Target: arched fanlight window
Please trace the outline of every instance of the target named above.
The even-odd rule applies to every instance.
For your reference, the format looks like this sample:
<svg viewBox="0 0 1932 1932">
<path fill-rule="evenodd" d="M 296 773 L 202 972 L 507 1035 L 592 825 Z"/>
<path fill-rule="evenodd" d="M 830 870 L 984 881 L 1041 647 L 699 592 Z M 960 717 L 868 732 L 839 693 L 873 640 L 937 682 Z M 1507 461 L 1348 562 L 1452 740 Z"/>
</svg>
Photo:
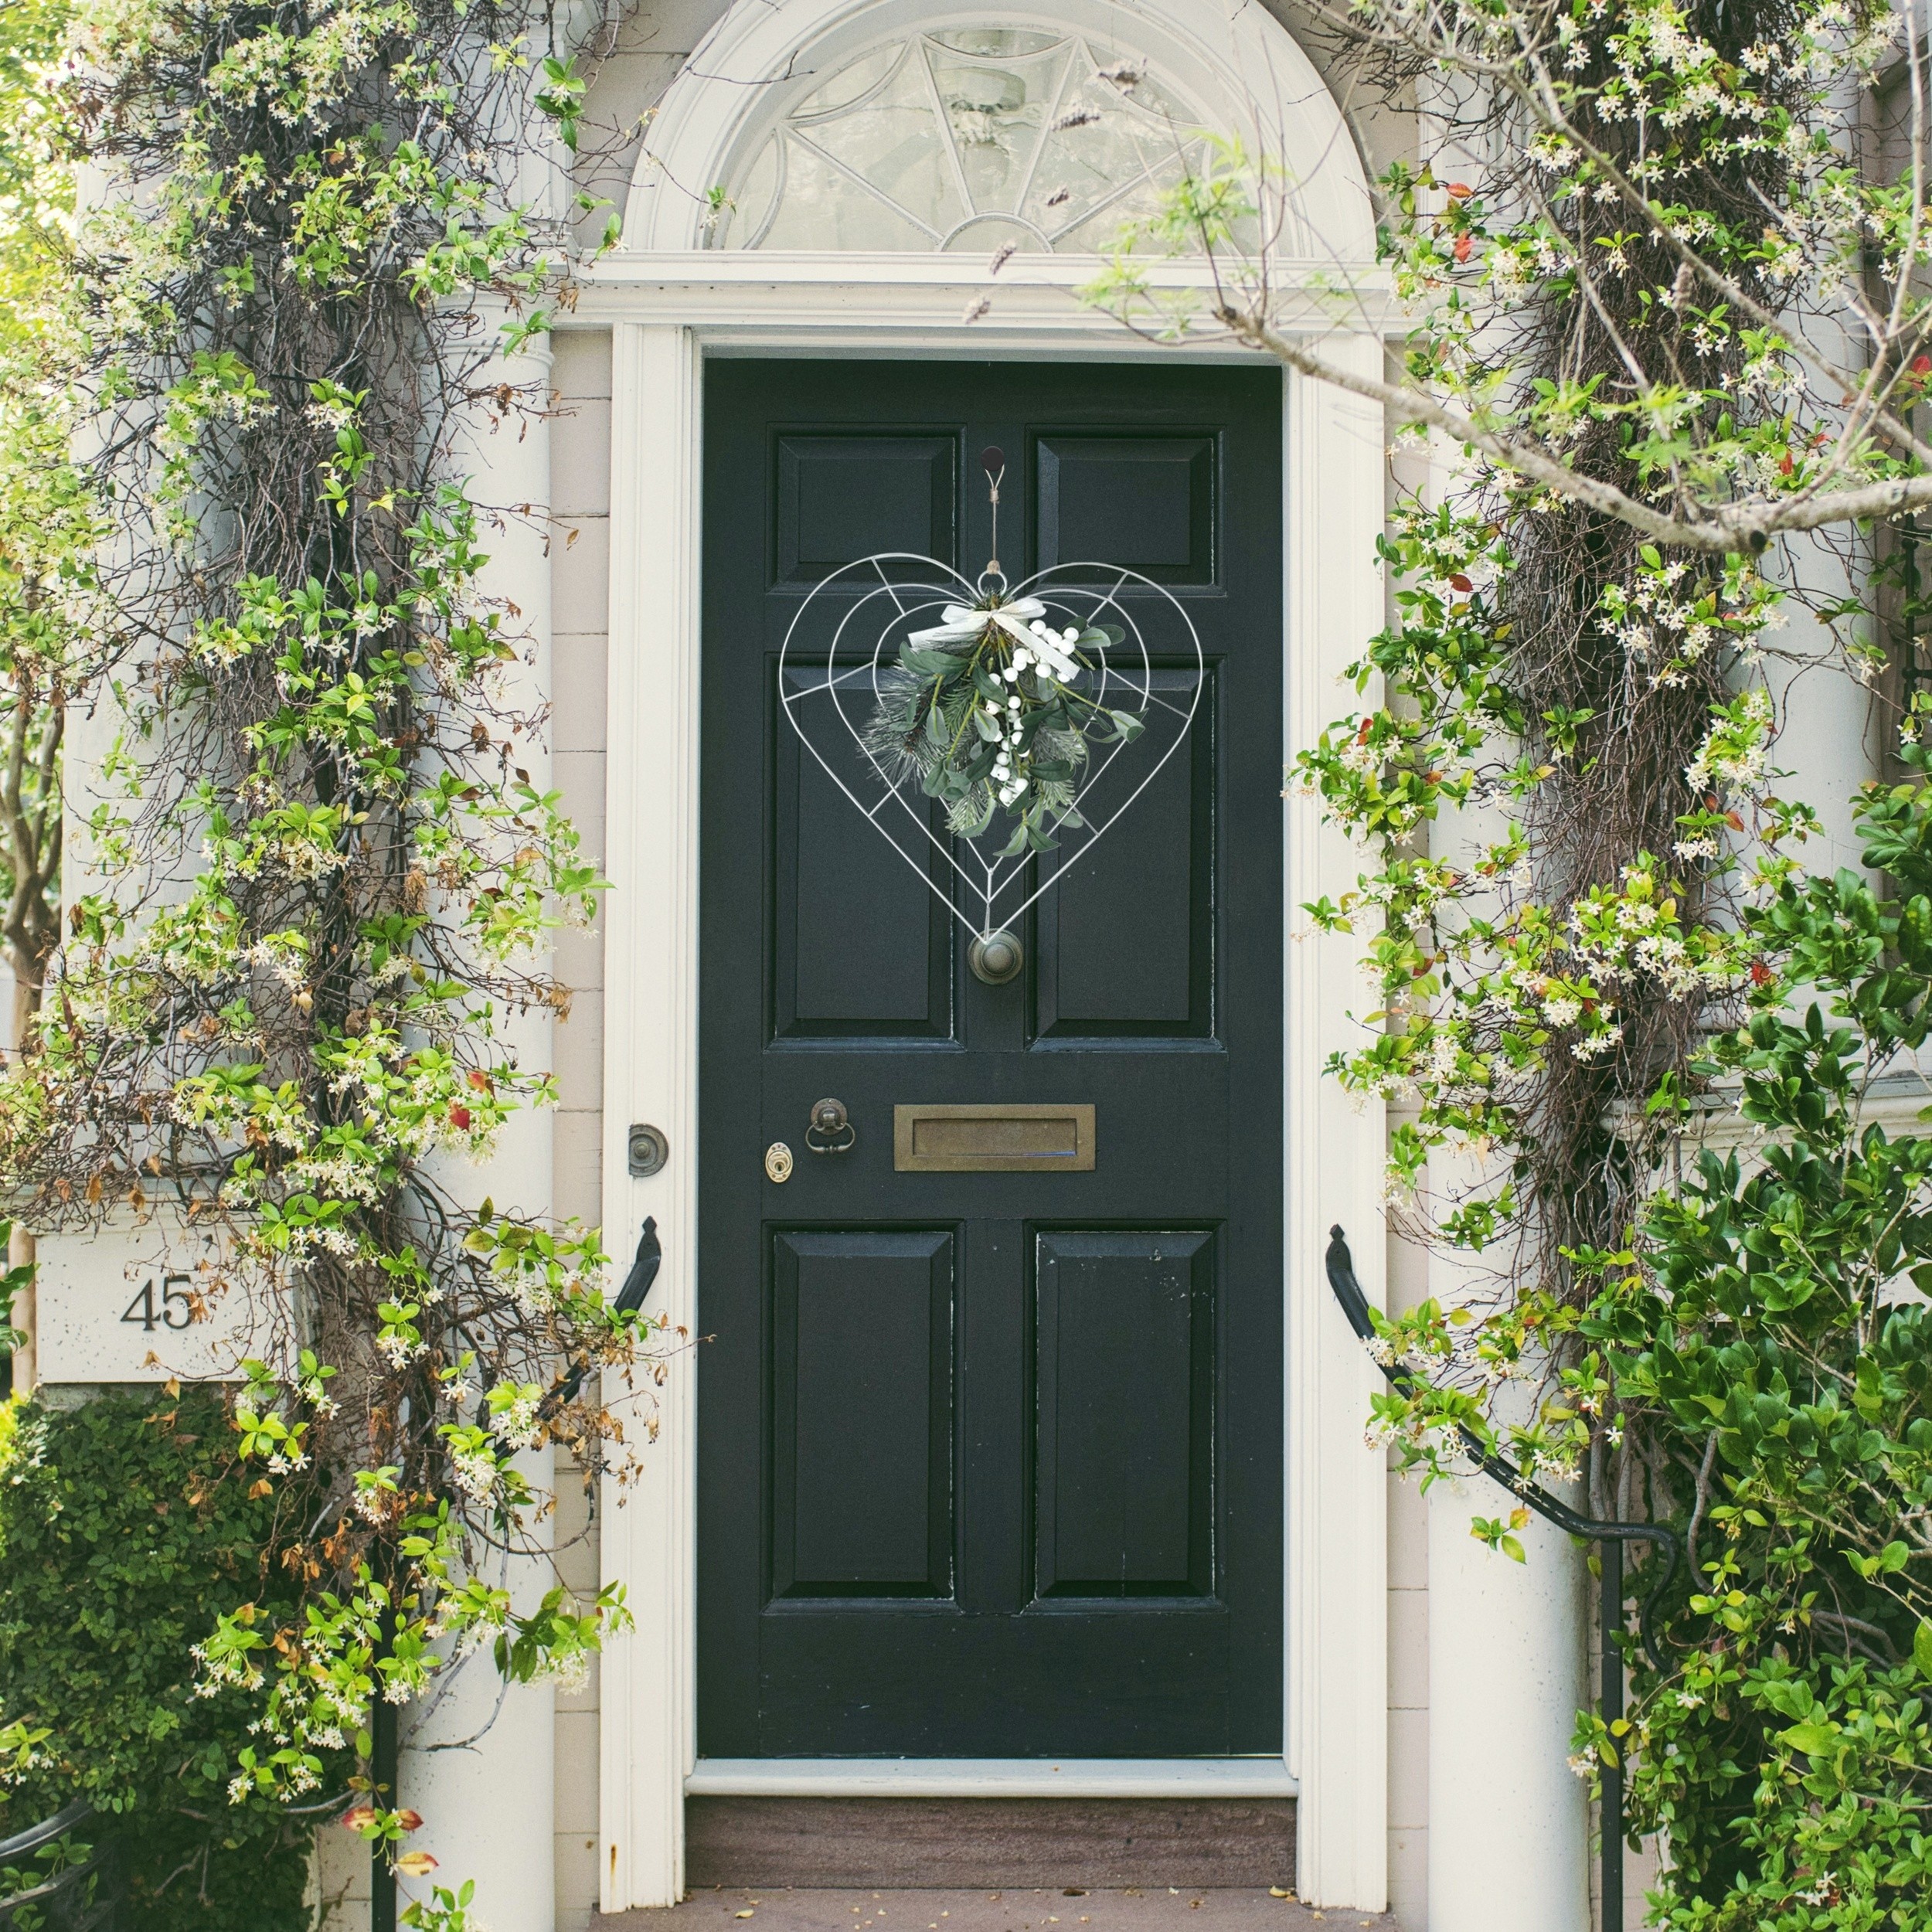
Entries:
<svg viewBox="0 0 1932 1932">
<path fill-rule="evenodd" d="M 729 248 L 815 250 L 992 250 L 1009 242 L 1022 251 L 1104 252 L 1124 222 L 1153 210 L 1163 189 L 1200 160 L 1201 119 L 1140 61 L 1081 36 L 990 28 L 927 32 L 865 53 L 796 103 L 757 151 L 719 213 L 709 244 Z"/>
</svg>

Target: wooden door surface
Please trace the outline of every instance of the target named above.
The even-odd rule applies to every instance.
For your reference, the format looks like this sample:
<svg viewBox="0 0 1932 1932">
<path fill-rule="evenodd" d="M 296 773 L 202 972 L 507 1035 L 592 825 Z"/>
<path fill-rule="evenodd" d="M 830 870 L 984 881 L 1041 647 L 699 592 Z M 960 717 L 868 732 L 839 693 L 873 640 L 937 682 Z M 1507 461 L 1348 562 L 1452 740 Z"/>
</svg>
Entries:
<svg viewBox="0 0 1932 1932">
<path fill-rule="evenodd" d="M 699 1319 L 699 1750 L 706 1756 L 1155 1757 L 1277 1753 L 1282 1734 L 1281 393 L 1278 374 L 1263 367 L 722 360 L 709 365 L 705 398 Z M 780 645 L 801 599 L 843 563 L 882 550 L 922 552 L 974 575 L 988 556 L 989 512 L 978 451 L 1005 451 L 999 541 L 1009 573 L 1090 557 L 1141 570 L 1183 601 L 1201 637 L 1206 677 L 1192 728 L 1116 828 L 1021 921 L 1025 971 L 995 986 L 968 970 L 968 932 L 799 743 L 780 709 Z M 1093 1166 L 1078 1172 L 903 1172 L 895 1162 L 895 1108 L 962 1103 L 1093 1107 Z M 1157 662 L 1155 689 L 1175 696 L 1131 753 L 1150 764 L 1172 740 L 1196 667 L 1179 656 Z M 840 1100 L 857 1135 L 849 1152 L 808 1151 L 810 1110 Z M 770 1143 L 791 1148 L 790 1179 L 767 1178 Z"/>
</svg>

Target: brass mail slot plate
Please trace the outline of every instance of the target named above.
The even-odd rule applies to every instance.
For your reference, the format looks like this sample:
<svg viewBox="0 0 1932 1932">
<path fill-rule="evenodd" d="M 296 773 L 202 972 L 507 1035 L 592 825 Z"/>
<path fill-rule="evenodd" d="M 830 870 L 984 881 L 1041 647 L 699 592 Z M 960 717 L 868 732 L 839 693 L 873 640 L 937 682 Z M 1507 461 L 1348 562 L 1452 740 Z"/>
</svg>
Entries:
<svg viewBox="0 0 1932 1932">
<path fill-rule="evenodd" d="M 896 1106 L 894 1112 L 895 1168 L 900 1172 L 1088 1172 L 1095 1166 L 1095 1109 L 1094 1104 L 970 1104 Z"/>
</svg>

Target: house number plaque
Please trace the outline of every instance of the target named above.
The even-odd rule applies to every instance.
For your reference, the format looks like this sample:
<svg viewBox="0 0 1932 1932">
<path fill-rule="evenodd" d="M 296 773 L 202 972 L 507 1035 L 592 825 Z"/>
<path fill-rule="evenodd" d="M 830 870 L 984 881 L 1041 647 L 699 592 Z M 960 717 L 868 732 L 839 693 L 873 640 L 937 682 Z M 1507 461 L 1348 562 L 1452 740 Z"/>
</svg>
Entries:
<svg viewBox="0 0 1932 1932">
<path fill-rule="evenodd" d="M 223 1264 L 221 1241 L 212 1233 L 168 1224 L 159 1216 L 145 1224 L 44 1235 L 39 1243 L 36 1304 L 38 1372 L 44 1383 L 88 1384 L 237 1379 L 243 1358 L 271 1355 L 287 1331 L 284 1311 L 259 1304 L 249 1287 Z"/>
</svg>

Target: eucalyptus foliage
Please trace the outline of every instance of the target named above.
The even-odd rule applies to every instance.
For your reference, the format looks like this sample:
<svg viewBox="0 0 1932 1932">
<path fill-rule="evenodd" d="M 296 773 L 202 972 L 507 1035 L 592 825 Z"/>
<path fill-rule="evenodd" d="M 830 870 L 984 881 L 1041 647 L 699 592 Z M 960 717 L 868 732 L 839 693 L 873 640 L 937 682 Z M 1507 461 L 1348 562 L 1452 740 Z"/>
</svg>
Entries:
<svg viewBox="0 0 1932 1932">
<path fill-rule="evenodd" d="M 910 779 L 946 804 L 948 829 L 964 838 L 980 836 L 1002 810 L 1014 821 L 1002 856 L 1054 848 L 1053 829 L 1085 825 L 1074 804 L 1090 743 L 1130 742 L 1145 729 L 1139 713 L 1104 706 L 1093 692 L 1104 690 L 1104 653 L 1125 638 L 1120 626 L 1050 628 L 1039 599 L 1024 597 L 1009 601 L 994 595 L 973 607 L 947 606 L 942 624 L 913 633 L 878 679 L 879 699 L 863 740 L 880 769 L 896 782 Z"/>
<path fill-rule="evenodd" d="M 622 1608 L 615 1590 L 580 1601 L 557 1580 L 537 1607 L 512 1607 L 509 1566 L 543 1560 L 539 1523 L 550 1502 L 516 1458 L 556 1441 L 596 1470 L 623 1429 L 581 1372 L 624 1375 L 653 1332 L 607 1298 L 598 1236 L 476 1197 L 462 1176 L 519 1112 L 554 1099 L 553 1078 L 517 1047 L 518 1015 L 568 1015 L 548 954 L 556 927 L 591 917 L 600 883 L 556 795 L 530 777 L 543 723 L 516 614 L 483 583 L 492 533 L 532 512 L 472 499 L 464 453 L 549 406 L 512 360 L 568 293 L 553 247 L 573 209 L 528 199 L 576 146 L 583 86 L 546 5 L 445 0 L 100 0 L 79 10 L 58 94 L 63 128 L 100 190 L 79 230 L 63 325 L 73 345 L 62 395 L 83 417 L 96 576 L 61 607 L 98 597 L 107 620 L 87 701 L 115 730 L 113 747 L 70 790 L 88 842 L 40 1019 L 0 1086 L 0 1156 L 24 1219 L 39 1230 L 129 1224 L 212 1246 L 193 1282 L 196 1311 L 245 1301 L 265 1341 L 231 1413 L 242 1481 L 263 1498 L 276 1587 L 245 1576 L 193 1642 L 202 1688 L 254 1712 L 221 1781 L 233 1804 L 315 1803 L 345 1755 L 364 1834 L 397 1849 L 413 1816 L 369 1781 L 372 1705 L 428 1699 L 457 1662 L 481 1648 L 510 1677 L 577 1673 Z M 434 1899 L 411 1906 L 411 1923 L 444 1922 Z"/>
</svg>

